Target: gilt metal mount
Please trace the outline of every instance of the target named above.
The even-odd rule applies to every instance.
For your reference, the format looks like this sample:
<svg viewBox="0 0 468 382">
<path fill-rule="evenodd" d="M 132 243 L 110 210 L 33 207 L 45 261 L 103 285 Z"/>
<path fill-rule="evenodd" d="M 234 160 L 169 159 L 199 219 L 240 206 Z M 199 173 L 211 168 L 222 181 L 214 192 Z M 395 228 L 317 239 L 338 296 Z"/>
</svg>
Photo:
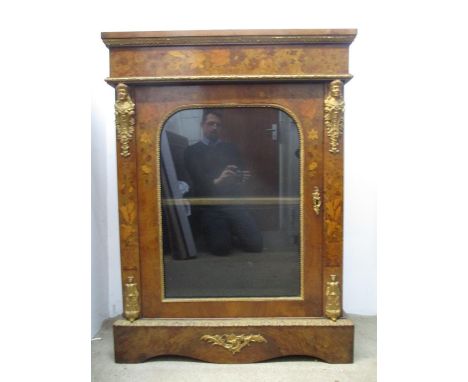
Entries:
<svg viewBox="0 0 468 382">
<path fill-rule="evenodd" d="M 338 153 L 340 150 L 340 137 L 342 136 L 344 128 L 344 109 L 343 86 L 343 82 L 340 80 L 335 80 L 330 83 L 328 95 L 324 101 L 324 114 L 325 128 L 329 141 L 330 146 L 329 148 L 329 152 L 334 153 Z"/>
<path fill-rule="evenodd" d="M 231 352 L 233 354 L 239 353 L 244 347 L 249 346 L 251 342 L 264 343 L 268 342 L 263 336 L 259 334 L 251 334 L 247 335 L 243 334 L 239 335 L 231 334 L 225 334 L 221 335 L 203 335 L 200 339 L 214 345 L 220 346 Z"/>
<path fill-rule="evenodd" d="M 116 87 L 115 117 L 116 128 L 117 132 L 117 138 L 120 142 L 121 150 L 120 154 L 124 157 L 130 156 L 130 142 L 133 138 L 135 126 L 135 105 L 130 96 L 128 90 L 128 86 L 120 82 Z"/>
</svg>

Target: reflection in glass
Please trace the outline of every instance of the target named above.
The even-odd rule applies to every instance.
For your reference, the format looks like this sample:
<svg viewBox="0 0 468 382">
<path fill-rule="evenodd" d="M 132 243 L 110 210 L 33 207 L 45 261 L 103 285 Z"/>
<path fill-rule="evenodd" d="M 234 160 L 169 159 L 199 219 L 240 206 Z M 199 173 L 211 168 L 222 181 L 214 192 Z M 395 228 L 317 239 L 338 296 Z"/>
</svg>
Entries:
<svg viewBox="0 0 468 382">
<path fill-rule="evenodd" d="M 280 297 L 300 295 L 300 273 L 299 152 L 300 148 L 298 130 L 293 120 L 283 111 L 270 107 L 228 107 L 213 109 L 190 109 L 177 112 L 168 119 L 161 134 L 161 173 L 165 298 L 235 297 Z"/>
</svg>

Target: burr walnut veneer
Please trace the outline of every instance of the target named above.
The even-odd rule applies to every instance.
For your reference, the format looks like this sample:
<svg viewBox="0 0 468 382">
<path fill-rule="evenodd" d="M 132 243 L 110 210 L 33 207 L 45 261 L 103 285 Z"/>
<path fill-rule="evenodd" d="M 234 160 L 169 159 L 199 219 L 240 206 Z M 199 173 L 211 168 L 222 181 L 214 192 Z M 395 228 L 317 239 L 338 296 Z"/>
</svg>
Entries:
<svg viewBox="0 0 468 382">
<path fill-rule="evenodd" d="M 105 80 L 116 89 L 116 112 L 121 265 L 124 302 L 124 318 L 114 324 L 115 360 L 122 363 L 140 362 L 159 355 L 180 355 L 211 362 L 234 363 L 254 362 L 290 355 L 307 355 L 333 363 L 352 363 L 354 327 L 351 321 L 343 317 L 341 307 L 342 297 L 343 127 L 343 86 L 352 77 L 348 72 L 348 51 L 357 31 L 347 30 L 275 30 L 152 32 L 104 32 L 102 38 L 110 52 L 110 76 Z M 246 108 L 255 108 L 251 116 L 262 119 L 262 110 L 269 109 L 269 141 L 280 148 L 276 131 L 293 131 L 297 139 L 297 151 L 281 148 L 279 176 L 287 177 L 289 166 L 297 171 L 297 194 L 290 196 L 245 198 L 242 202 L 255 213 L 268 209 L 268 216 L 276 216 L 264 224 L 263 236 L 280 226 L 284 226 L 286 243 L 298 253 L 285 267 L 289 267 L 298 287 L 297 292 L 272 294 L 226 295 L 220 289 L 207 296 L 168 297 L 168 277 L 171 266 L 176 280 L 179 268 L 191 263 L 194 272 L 203 261 L 213 261 L 212 271 L 217 272 L 216 264 L 255 255 L 242 253 L 221 257 L 205 255 L 195 259 L 173 260 L 167 245 L 164 227 L 180 200 L 167 197 L 164 182 L 170 184 L 170 173 L 165 179 L 162 168 L 162 136 L 175 137 L 177 144 L 188 145 L 189 138 L 169 132 L 172 119 L 186 119 L 208 108 L 221 110 L 233 137 L 237 137 L 236 125 L 247 115 Z M 280 273 L 282 267 L 270 266 L 268 255 L 271 247 L 265 244 L 262 253 L 248 259 L 267 257 L 263 270 Z M 189 197 L 183 202 L 195 208 L 206 201 Z M 297 225 L 283 224 L 280 215 L 296 217 Z M 261 133 L 257 145 L 246 154 L 262 152 Z M 188 280 L 178 280 L 172 284 L 175 288 Z M 233 199 L 222 199 L 222 205 L 232 203 Z M 270 158 L 262 167 L 273 166 Z M 226 280 L 230 272 L 225 270 Z"/>
</svg>

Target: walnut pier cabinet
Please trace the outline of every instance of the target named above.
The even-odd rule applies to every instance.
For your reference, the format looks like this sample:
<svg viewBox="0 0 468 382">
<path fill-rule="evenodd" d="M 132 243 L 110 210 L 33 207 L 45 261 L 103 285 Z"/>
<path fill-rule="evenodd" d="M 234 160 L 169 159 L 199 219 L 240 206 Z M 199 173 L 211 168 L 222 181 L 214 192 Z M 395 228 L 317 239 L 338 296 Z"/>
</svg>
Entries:
<svg viewBox="0 0 468 382">
<path fill-rule="evenodd" d="M 349 363 L 353 361 L 354 324 L 342 313 L 343 249 L 343 180 L 344 84 L 352 78 L 348 71 L 348 51 L 356 33 L 354 29 L 324 30 L 268 30 L 149 32 L 103 32 L 102 38 L 110 52 L 110 74 L 106 81 L 116 89 L 115 109 L 122 283 L 125 316 L 114 324 L 115 361 L 121 363 L 137 363 L 161 355 L 178 355 L 211 362 L 228 363 L 256 362 L 291 355 L 306 355 L 332 363 Z"/>
</svg>

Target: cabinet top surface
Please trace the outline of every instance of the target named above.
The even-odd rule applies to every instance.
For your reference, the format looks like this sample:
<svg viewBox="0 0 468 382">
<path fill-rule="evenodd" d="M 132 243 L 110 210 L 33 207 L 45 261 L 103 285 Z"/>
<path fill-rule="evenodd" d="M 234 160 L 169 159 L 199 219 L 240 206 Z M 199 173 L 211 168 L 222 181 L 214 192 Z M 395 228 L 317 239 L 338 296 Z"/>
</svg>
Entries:
<svg viewBox="0 0 468 382">
<path fill-rule="evenodd" d="M 208 30 L 186 31 L 146 31 L 124 32 L 102 32 L 101 36 L 105 44 L 109 47 L 123 46 L 170 45 L 206 45 L 229 44 L 280 44 L 341 43 L 350 44 L 354 39 L 357 33 L 357 29 L 304 29 L 274 30 L 262 30 Z"/>
</svg>

